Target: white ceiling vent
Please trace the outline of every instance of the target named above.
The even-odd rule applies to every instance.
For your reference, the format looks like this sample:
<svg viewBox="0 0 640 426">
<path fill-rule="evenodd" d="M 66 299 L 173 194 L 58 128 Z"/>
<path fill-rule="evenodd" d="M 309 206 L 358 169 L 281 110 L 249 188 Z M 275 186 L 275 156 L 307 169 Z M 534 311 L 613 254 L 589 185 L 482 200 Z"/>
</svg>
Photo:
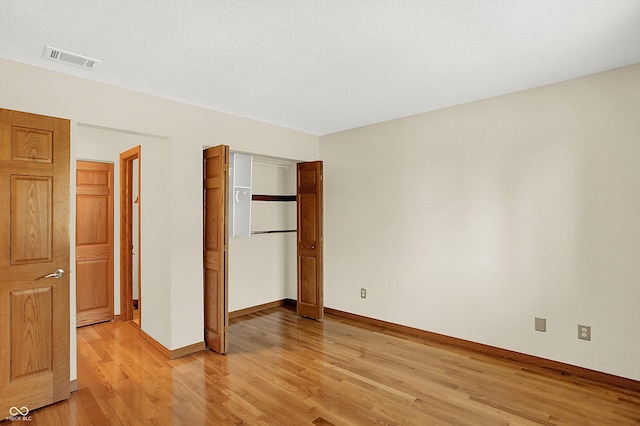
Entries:
<svg viewBox="0 0 640 426">
<path fill-rule="evenodd" d="M 88 57 L 70 52 L 50 46 L 46 46 L 43 56 L 48 59 L 66 63 L 78 66 L 89 69 L 93 69 L 98 64 L 102 61 Z"/>
</svg>

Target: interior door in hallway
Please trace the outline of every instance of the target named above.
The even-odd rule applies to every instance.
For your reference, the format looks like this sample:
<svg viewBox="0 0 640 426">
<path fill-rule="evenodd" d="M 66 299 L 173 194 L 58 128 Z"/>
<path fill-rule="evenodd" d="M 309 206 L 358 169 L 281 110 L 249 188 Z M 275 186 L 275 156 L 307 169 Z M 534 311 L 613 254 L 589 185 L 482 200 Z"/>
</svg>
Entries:
<svg viewBox="0 0 640 426">
<path fill-rule="evenodd" d="M 133 321 L 139 326 L 141 323 L 141 283 L 140 262 L 141 256 L 140 249 L 140 214 L 141 210 L 140 189 L 141 153 L 141 146 L 139 145 L 120 153 L 119 159 L 120 163 L 120 293 L 120 321 Z M 138 288 L 138 309 L 134 317 L 133 290 L 134 280 Z M 134 253 L 134 245 L 138 247 Z M 137 244 L 133 243 L 137 240 Z"/>
<path fill-rule="evenodd" d="M 0 109 L 0 216 L 0 420 L 19 412 L 30 410 L 68 398 L 70 389 L 69 256 L 69 193 L 70 125 L 68 120 Z"/>
<path fill-rule="evenodd" d="M 228 349 L 228 221 L 227 217 L 228 205 L 229 155 L 229 147 L 222 145 L 204 150 L 203 176 L 204 194 L 204 300 L 205 342 L 208 347 L 218 353 L 225 353 Z"/>
<path fill-rule="evenodd" d="M 323 163 L 320 161 L 297 163 L 297 268 L 298 280 L 297 311 L 299 315 L 320 320 L 324 317 L 323 288 Z"/>
<path fill-rule="evenodd" d="M 77 327 L 113 320 L 114 315 L 114 283 L 113 270 L 114 266 L 113 201 L 113 164 L 84 161 L 77 161 L 76 178 L 76 270 Z"/>
</svg>

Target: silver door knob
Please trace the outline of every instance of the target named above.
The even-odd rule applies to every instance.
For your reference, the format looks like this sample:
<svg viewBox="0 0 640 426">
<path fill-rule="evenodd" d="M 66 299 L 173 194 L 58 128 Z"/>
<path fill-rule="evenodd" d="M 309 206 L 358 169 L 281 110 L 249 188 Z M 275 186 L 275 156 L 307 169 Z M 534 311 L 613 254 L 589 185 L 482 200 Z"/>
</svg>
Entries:
<svg viewBox="0 0 640 426">
<path fill-rule="evenodd" d="M 46 275 L 42 277 L 43 279 L 48 278 L 60 279 L 61 278 L 64 276 L 64 270 L 62 269 L 58 269 L 53 273 Z"/>
</svg>

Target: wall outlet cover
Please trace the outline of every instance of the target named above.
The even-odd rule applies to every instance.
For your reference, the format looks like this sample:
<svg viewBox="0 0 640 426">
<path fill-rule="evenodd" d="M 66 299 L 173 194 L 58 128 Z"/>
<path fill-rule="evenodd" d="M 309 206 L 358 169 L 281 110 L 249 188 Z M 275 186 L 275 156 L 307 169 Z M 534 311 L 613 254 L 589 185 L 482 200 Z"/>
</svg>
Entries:
<svg viewBox="0 0 640 426">
<path fill-rule="evenodd" d="M 538 331 L 542 332 L 546 332 L 546 320 L 545 318 L 541 318 L 535 317 L 535 330 Z"/>
<path fill-rule="evenodd" d="M 578 326 L 578 339 L 583 340 L 590 341 L 591 339 L 591 326 L 579 325 Z"/>
</svg>

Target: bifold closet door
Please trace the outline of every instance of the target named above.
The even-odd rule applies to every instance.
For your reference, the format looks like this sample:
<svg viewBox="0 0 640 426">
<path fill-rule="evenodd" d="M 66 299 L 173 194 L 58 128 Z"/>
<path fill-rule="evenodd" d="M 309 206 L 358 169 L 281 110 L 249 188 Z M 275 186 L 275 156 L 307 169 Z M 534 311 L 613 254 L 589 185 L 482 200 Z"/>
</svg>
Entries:
<svg viewBox="0 0 640 426">
<path fill-rule="evenodd" d="M 204 299 L 205 343 L 212 350 L 219 353 L 225 353 L 228 349 L 228 223 L 227 219 L 228 211 L 229 146 L 217 146 L 204 151 L 203 167 L 204 197 Z"/>
<path fill-rule="evenodd" d="M 323 288 L 323 163 L 320 161 L 297 163 L 297 268 L 298 280 L 297 311 L 299 315 L 320 320 L 324 317 Z"/>
</svg>

